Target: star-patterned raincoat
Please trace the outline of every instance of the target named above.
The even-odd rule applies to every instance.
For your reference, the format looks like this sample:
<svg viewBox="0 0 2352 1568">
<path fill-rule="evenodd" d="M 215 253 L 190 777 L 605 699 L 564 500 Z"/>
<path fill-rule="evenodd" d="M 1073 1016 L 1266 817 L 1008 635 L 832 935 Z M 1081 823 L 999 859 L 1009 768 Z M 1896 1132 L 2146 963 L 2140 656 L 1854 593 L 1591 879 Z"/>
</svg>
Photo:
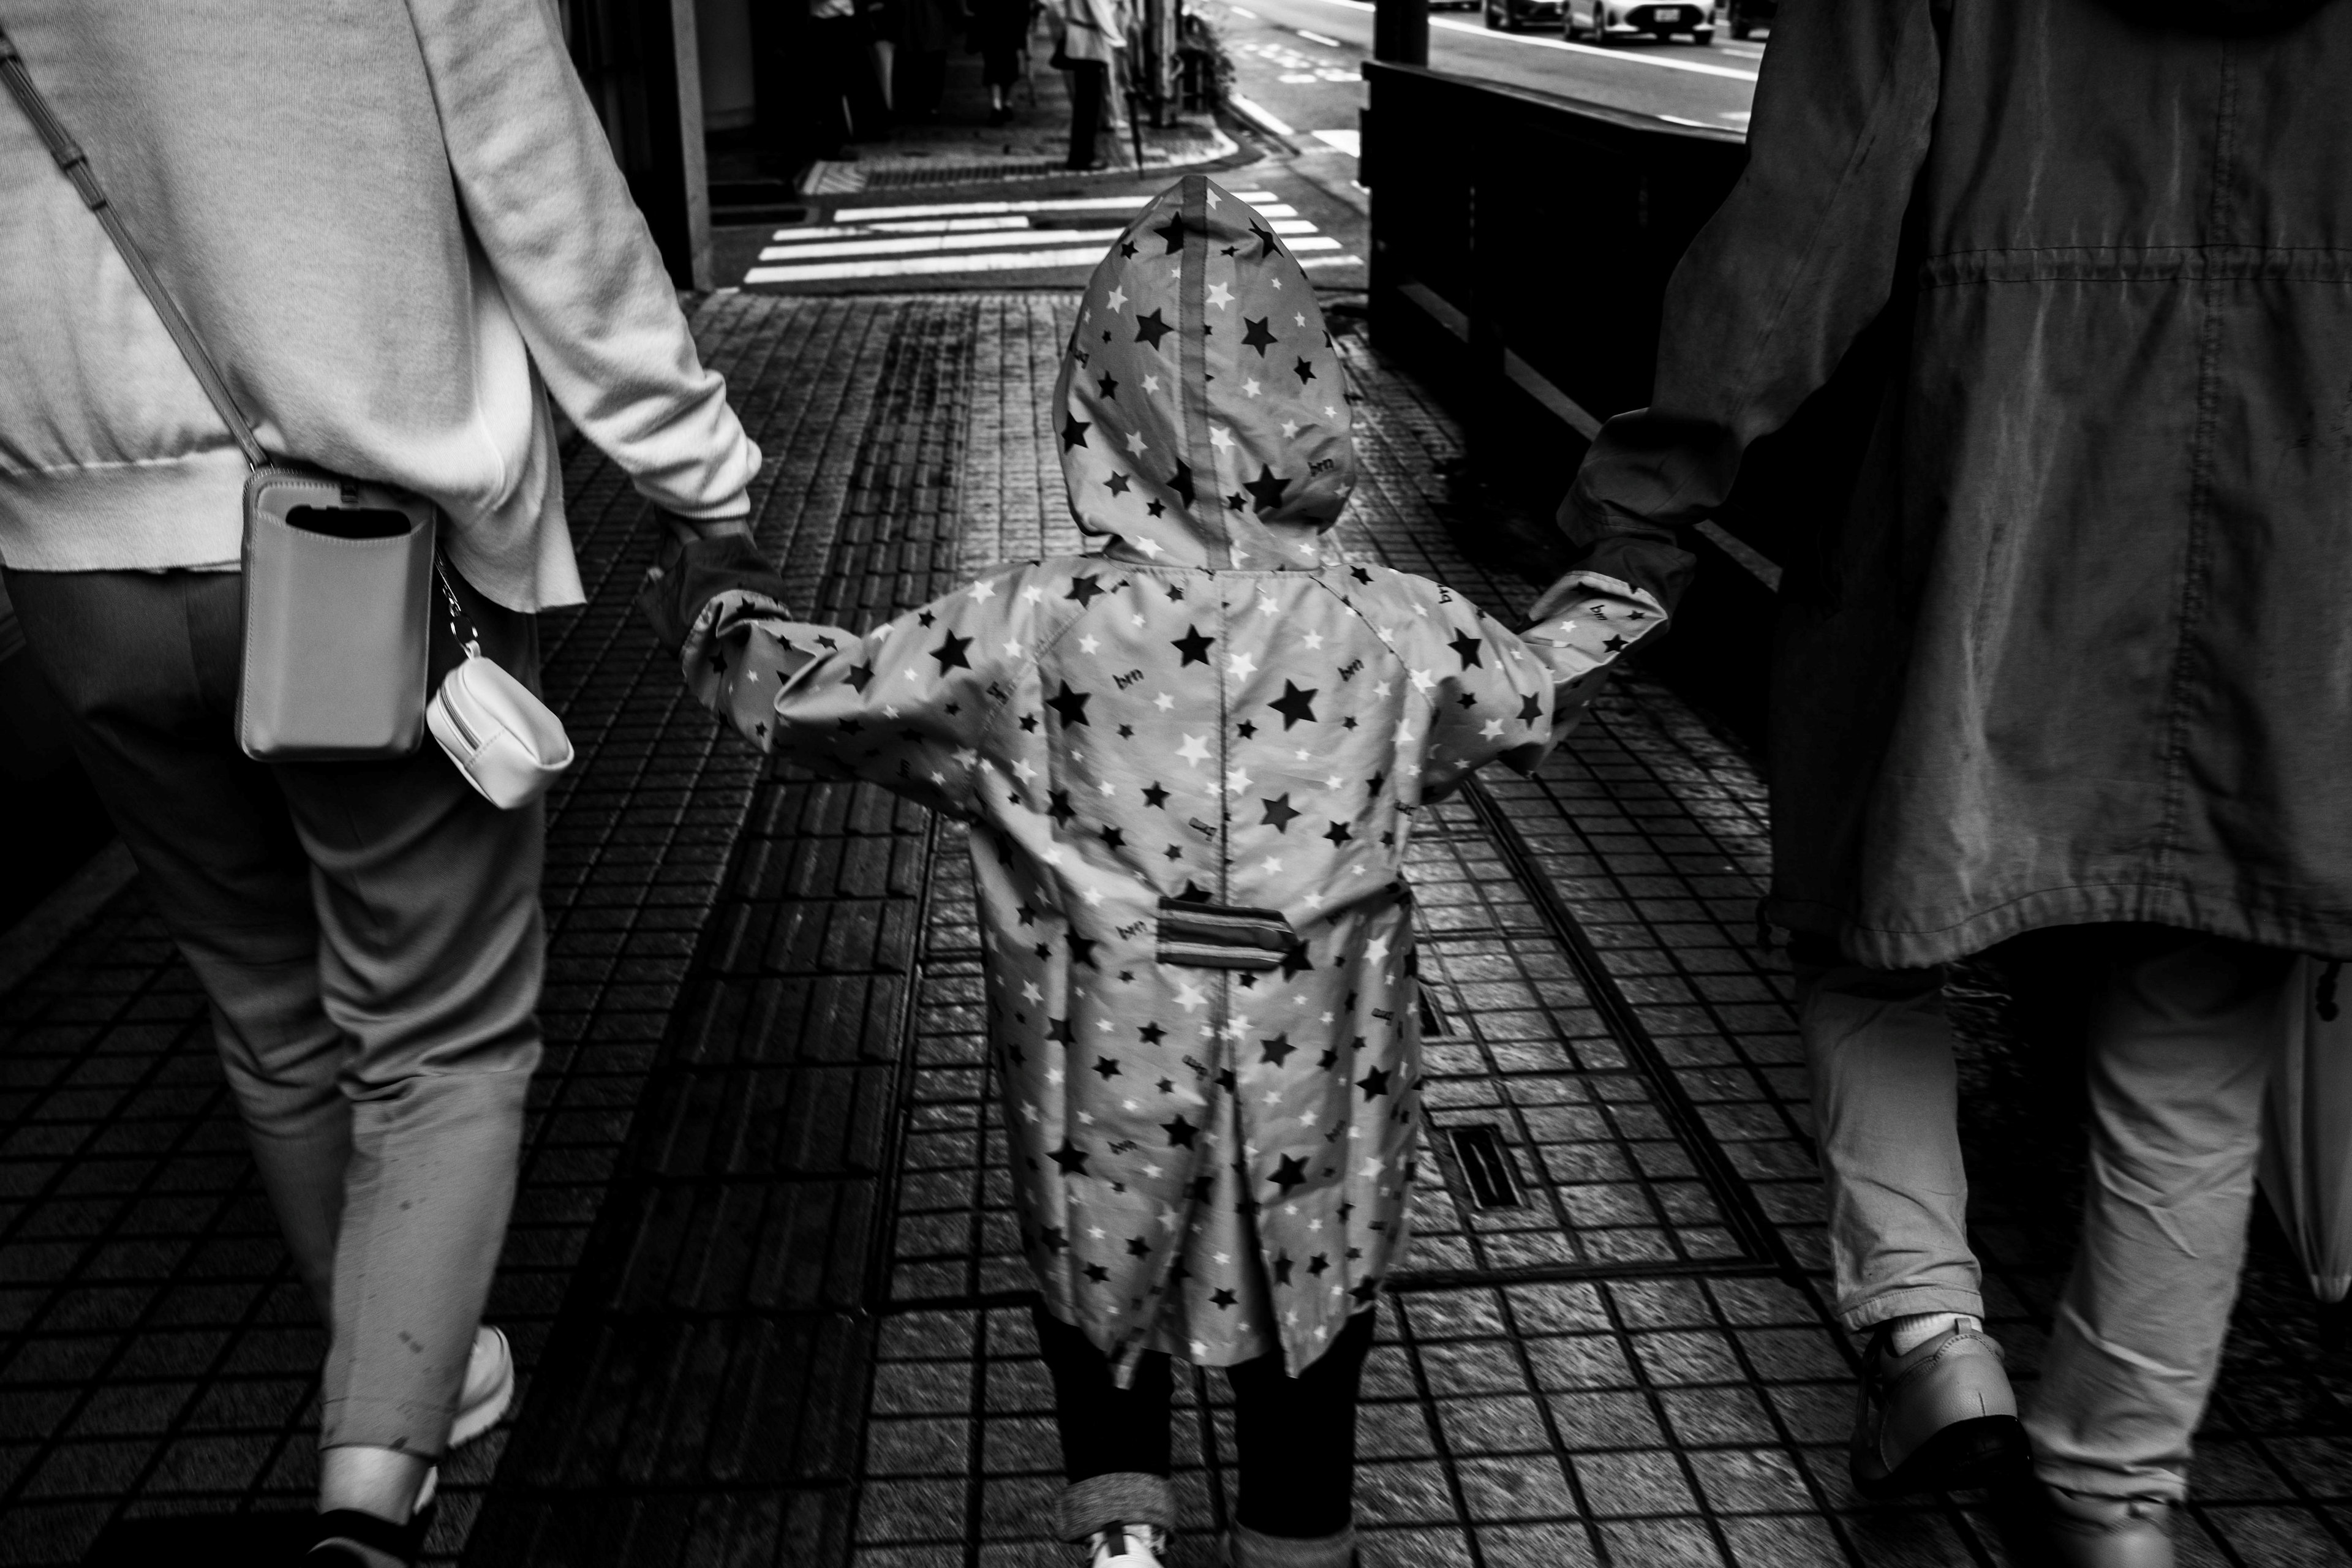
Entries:
<svg viewBox="0 0 2352 1568">
<path fill-rule="evenodd" d="M 1146 1348 L 1223 1366 L 1279 1350 L 1295 1375 L 1374 1297 L 1402 1246 L 1420 1091 L 1412 900 L 1402 868 L 1416 809 L 1491 760 L 1530 768 L 1568 726 L 1618 650 L 1664 622 L 1655 601 L 1615 580 L 1580 575 L 1548 594 L 1538 627 L 1517 636 L 1439 584 L 1336 557 L 1322 539 L 1351 489 L 1354 466 L 1341 371 L 1306 277 L 1265 219 L 1204 177 L 1190 175 L 1156 199 L 1111 248 L 1087 288 L 1055 396 L 1072 510 L 1100 552 L 1013 566 L 866 634 L 776 620 L 732 595 L 706 614 L 684 657 L 696 689 L 754 741 L 822 770 L 869 779 L 967 821 L 986 939 L 988 1027 L 1010 1132 L 1022 1237 L 1053 1313 L 1084 1329 L 1124 1380 Z"/>
</svg>

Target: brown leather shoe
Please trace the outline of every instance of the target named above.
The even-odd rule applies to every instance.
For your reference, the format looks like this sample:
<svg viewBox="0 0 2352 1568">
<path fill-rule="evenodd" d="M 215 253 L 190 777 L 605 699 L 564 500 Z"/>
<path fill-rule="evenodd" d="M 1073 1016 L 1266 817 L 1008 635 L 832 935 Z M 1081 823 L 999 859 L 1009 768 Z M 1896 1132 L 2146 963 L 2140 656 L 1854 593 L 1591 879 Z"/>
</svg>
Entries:
<svg viewBox="0 0 2352 1568">
<path fill-rule="evenodd" d="M 1850 1448 L 1850 1468 L 1856 1489 L 1873 1500 L 1914 1493 L 1958 1490 L 1991 1485 L 2014 1474 L 2028 1458 L 2026 1442 L 1999 1344 L 1978 1330 L 1954 1327 L 1898 1356 L 1891 1348 L 1892 1325 L 1881 1325 L 1866 1350 L 1856 1421 Z"/>
<path fill-rule="evenodd" d="M 2072 1492 L 2053 1487 L 2045 1489 L 2051 1506 L 2049 1531 L 2059 1563 L 2069 1568 L 2174 1568 L 2176 1559 L 2170 1533 L 2172 1506 L 2161 1499 L 2116 1499 Z"/>
</svg>

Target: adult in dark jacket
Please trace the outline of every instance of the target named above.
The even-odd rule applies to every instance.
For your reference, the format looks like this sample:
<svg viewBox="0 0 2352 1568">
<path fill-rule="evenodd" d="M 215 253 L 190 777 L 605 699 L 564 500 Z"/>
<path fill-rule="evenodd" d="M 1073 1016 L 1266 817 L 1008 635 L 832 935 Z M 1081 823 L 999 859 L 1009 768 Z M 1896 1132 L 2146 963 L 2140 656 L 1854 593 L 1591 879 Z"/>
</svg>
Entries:
<svg viewBox="0 0 2352 1568">
<path fill-rule="evenodd" d="M 1034 0 L 970 0 L 971 47 L 982 56 L 983 81 L 991 92 L 991 124 L 1002 124 L 1011 118 L 1010 90 L 1020 77 L 1020 56 L 1027 48 L 1033 23 Z"/>
<path fill-rule="evenodd" d="M 2273 1013 L 2291 951 L 2352 959 L 2352 3 L 2224 0 L 2196 7 L 2087 0 L 1811 0 L 1787 6 L 1761 75 L 1744 179 L 1685 259 L 1670 289 L 1653 406 L 1607 425 L 1562 508 L 1592 567 L 1672 598 L 1691 568 L 1675 533 L 1726 501 L 1751 443 L 1786 424 L 1875 321 L 1893 347 L 1854 493 L 1791 563 L 1775 659 L 1771 753 L 1776 866 L 1770 916 L 1799 933 L 1801 1011 L 1812 1068 L 1843 1320 L 1873 1334 L 1854 1475 L 1873 1492 L 1958 1484 L 2002 1461 L 2016 1436 L 1969 1247 L 1940 966 L 2026 931 L 2076 926 L 2091 1002 L 2092 1173 L 2083 1242 L 2026 1428 L 2073 1562 L 2169 1563 L 2167 1525 L 2218 1360 L 2242 1252 Z"/>
</svg>

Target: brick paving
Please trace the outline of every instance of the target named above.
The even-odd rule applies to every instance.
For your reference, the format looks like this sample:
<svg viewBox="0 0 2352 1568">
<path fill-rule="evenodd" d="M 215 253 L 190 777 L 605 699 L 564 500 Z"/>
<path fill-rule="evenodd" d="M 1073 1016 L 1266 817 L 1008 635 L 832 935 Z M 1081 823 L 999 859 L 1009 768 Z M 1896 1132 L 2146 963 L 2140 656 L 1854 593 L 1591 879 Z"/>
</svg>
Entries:
<svg viewBox="0 0 2352 1568">
<path fill-rule="evenodd" d="M 978 1016 L 978 945 L 959 832 L 866 787 L 766 771 L 683 700 L 626 607 L 649 547 L 626 484 L 591 451 L 566 465 L 592 603 L 549 621 L 547 682 L 583 753 L 551 814 L 549 1061 L 535 1089 L 516 1226 L 491 1305 L 527 1368 L 518 1416 L 448 1467 L 435 1558 L 473 1563 L 1004 1564 L 1055 1562 L 1043 1525 L 1058 1479 L 1048 1388 L 1032 1341 Z M 1853 1352 L 1823 1311 L 1823 1241 L 1785 965 L 1753 927 L 1766 858 L 1762 794 L 1748 758 L 1667 691 L 1634 674 L 1535 778 L 1491 777 L 1426 815 L 1416 841 L 1433 1166 L 1368 1372 L 1360 1494 L 1367 1563 L 2006 1563 L 2021 1561 L 1981 1497 L 1867 1506 L 1850 1495 L 1842 1461 Z M 0 1005 L 0 1563 L 67 1563 L 199 1516 L 267 1521 L 304 1507 L 311 1479 L 320 1334 L 275 1238 L 210 1053 L 201 998 L 133 888 Z M 695 325 L 771 459 L 757 498 L 757 530 L 815 612 L 862 627 L 995 561 L 1073 546 L 1045 407 L 1074 302 L 1059 294 L 706 300 Z M 2352 1380 L 2273 1233 L 2262 1235 L 2207 1435 L 2185 1562 L 2352 1564 Z M 1988 973 L 1973 975 L 1968 1126 L 1996 1327 L 2029 1381 L 2064 1259 L 2078 1173 L 2066 1063 L 2037 1048 Z M 1366 471 L 1340 538 L 1348 552 L 1443 578 L 1507 616 L 1532 592 L 1465 521 L 1445 479 L 1462 436 L 1425 395 L 1342 327 Z M 1221 1375 L 1179 1378 L 1180 1564 L 1205 1565 L 1230 1503 L 1231 1415 Z"/>
</svg>

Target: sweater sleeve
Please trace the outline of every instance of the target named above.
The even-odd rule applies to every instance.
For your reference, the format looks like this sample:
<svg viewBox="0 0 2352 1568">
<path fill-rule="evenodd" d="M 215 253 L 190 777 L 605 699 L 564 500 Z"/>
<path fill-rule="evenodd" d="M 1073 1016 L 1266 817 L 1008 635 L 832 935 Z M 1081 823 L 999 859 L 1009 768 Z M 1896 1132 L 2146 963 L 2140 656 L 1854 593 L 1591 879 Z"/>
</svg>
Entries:
<svg viewBox="0 0 2352 1568">
<path fill-rule="evenodd" d="M 438 110 L 452 172 L 466 216 L 551 394 L 589 439 L 631 475 L 639 492 L 660 507 L 692 519 L 740 516 L 761 457 L 728 405 L 723 379 L 702 364 L 647 226 L 634 203 L 544 0 L 408 0 Z"/>
<path fill-rule="evenodd" d="M 1781 426 L 1830 377 L 1848 348 L 1889 300 L 1904 216 L 1929 142 L 1939 85 L 1940 50 L 1928 0 L 1789 0 L 1761 68 L 1749 138 L 1749 163 L 1734 190 L 1687 250 L 1667 287 L 1652 405 L 1609 420 L 1595 441 L 1560 508 L 1560 524 L 1586 550 L 1578 565 L 1646 590 L 1671 612 L 1690 575 L 1694 559 L 1677 543 L 1677 531 L 1717 511 L 1730 492 L 1749 444 Z"/>
</svg>

